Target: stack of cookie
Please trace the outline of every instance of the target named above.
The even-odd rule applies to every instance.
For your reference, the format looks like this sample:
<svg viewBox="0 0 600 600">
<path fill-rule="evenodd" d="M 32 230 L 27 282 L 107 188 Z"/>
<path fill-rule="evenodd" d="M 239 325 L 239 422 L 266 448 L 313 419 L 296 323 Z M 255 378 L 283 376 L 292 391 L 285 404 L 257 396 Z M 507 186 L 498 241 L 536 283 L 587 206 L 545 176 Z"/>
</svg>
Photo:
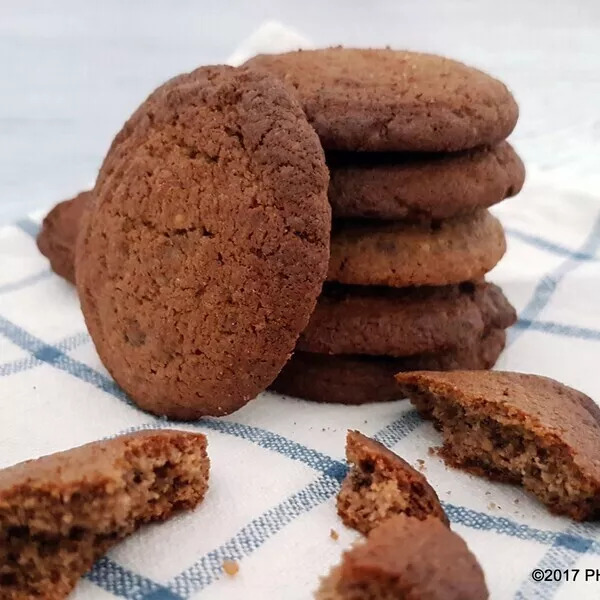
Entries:
<svg viewBox="0 0 600 600">
<path fill-rule="evenodd" d="M 389 50 L 331 49 L 256 56 L 246 65 L 266 70 L 282 79 L 299 99 L 324 148 L 330 173 L 329 199 L 333 214 L 330 261 L 327 281 L 307 329 L 302 334 L 294 355 L 272 386 L 276 391 L 313 400 L 351 404 L 389 400 L 399 397 L 392 374 L 408 370 L 490 369 L 505 345 L 505 329 L 515 321 L 515 312 L 499 288 L 483 279 L 505 253 L 505 236 L 500 222 L 486 209 L 521 190 L 525 169 L 506 139 L 516 124 L 519 109 L 507 88 L 500 82 L 475 69 L 442 57 Z"/>
</svg>

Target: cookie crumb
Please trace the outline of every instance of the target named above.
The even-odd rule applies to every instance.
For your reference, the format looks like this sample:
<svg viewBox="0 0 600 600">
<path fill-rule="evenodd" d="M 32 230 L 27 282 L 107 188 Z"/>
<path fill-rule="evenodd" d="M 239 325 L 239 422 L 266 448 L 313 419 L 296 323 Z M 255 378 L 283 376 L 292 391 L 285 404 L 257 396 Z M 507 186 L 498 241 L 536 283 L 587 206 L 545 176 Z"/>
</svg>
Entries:
<svg viewBox="0 0 600 600">
<path fill-rule="evenodd" d="M 238 563 L 234 560 L 227 559 L 223 561 L 223 569 L 226 574 L 232 577 L 236 575 L 239 571 L 239 567 Z"/>
<path fill-rule="evenodd" d="M 497 505 L 495 503 L 491 502 L 488 504 L 488 508 L 491 510 L 493 510 L 497 508 Z"/>
<path fill-rule="evenodd" d="M 331 529 L 330 532 L 330 538 L 335 541 L 336 541 L 339 539 L 339 535 L 337 531 L 333 529 Z"/>
</svg>

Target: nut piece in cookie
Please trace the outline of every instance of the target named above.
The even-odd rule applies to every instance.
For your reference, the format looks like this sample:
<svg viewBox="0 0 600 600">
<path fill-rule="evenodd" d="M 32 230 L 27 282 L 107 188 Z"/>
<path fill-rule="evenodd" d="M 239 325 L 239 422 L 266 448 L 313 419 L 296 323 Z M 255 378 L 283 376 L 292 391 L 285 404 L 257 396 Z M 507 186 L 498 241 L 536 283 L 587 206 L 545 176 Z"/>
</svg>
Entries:
<svg viewBox="0 0 600 600">
<path fill-rule="evenodd" d="M 320 589 L 315 594 L 316 600 L 386 600 L 401 599 L 436 600 L 485 600 L 489 596 L 482 569 L 462 538 L 448 528 L 438 519 L 431 517 L 421 520 L 401 514 L 392 517 L 371 532 L 366 540 L 344 553 L 341 564 L 337 566 L 322 580 Z"/>
<path fill-rule="evenodd" d="M 166 520 L 176 511 L 193 508 L 202 500 L 208 487 L 209 466 L 205 435 L 173 430 L 154 431 L 150 430 L 93 443 L 19 464 L 0 471 L 0 597 L 4 600 L 24 600 L 36 597 L 57 599 L 66 597 L 83 574 L 111 547 L 145 523 Z"/>
<path fill-rule="evenodd" d="M 424 476 L 413 468 L 405 461 L 380 443 L 363 435 L 357 431 L 348 431 L 345 456 L 352 467 L 343 482 L 337 500 L 338 513 L 346 525 L 366 534 L 391 516 L 401 513 L 419 519 L 424 519 L 430 516 L 436 517 L 448 526 L 448 521 L 437 495 Z"/>
<path fill-rule="evenodd" d="M 43 220 L 42 227 L 36 239 L 37 246 L 41 253 L 48 258 L 53 271 L 71 283 L 75 284 L 75 248 L 77 235 L 80 228 L 80 220 L 91 195 L 91 191 L 84 191 L 73 198 L 59 203 L 51 210 Z"/>
<path fill-rule="evenodd" d="M 497 480 L 521 485 L 536 496 L 554 513 L 567 515 L 577 520 L 596 520 L 600 518 L 600 408 L 587 396 L 554 380 L 539 376 L 509 372 L 457 371 L 449 373 L 421 371 L 396 375 L 402 393 L 409 398 L 423 416 L 432 420 L 443 436 L 444 443 L 440 453 L 448 464 Z"/>
</svg>

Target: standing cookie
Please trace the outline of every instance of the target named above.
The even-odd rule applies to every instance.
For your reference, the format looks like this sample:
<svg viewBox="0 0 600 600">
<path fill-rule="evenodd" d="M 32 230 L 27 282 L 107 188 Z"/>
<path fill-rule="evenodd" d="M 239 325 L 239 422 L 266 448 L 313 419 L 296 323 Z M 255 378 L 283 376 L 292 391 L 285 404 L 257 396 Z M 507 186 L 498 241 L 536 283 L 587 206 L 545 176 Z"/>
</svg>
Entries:
<svg viewBox="0 0 600 600">
<path fill-rule="evenodd" d="M 140 407 L 175 418 L 192 419 L 207 415 L 223 415 L 238 409 L 270 384 L 286 361 L 311 314 L 326 273 L 329 254 L 330 210 L 327 200 L 328 176 L 320 143 L 298 104 L 278 81 L 267 74 L 226 67 L 202 67 L 149 98 L 107 158 L 96 184 L 94 208 L 86 214 L 78 241 L 76 261 L 77 285 L 86 322 L 101 359 L 115 379 Z"/>
<path fill-rule="evenodd" d="M 316 130 L 325 149 L 359 151 L 417 151 L 448 152 L 498 143 L 510 134 L 517 122 L 518 108 L 512 96 L 504 84 L 480 71 L 453 60 L 434 55 L 387 49 L 355 49 L 338 47 L 318 50 L 303 50 L 281 54 L 256 56 L 247 62 L 247 66 L 263 69 L 281 78 L 298 97 L 311 124 Z"/>
</svg>

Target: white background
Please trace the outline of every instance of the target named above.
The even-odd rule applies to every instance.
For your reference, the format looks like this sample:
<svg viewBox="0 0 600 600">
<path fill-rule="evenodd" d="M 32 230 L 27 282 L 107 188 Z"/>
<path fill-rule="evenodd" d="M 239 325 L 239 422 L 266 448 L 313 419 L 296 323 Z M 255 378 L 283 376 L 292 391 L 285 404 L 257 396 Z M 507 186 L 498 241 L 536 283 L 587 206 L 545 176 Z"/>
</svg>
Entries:
<svg viewBox="0 0 600 600">
<path fill-rule="evenodd" d="M 504 80 L 513 90 L 521 106 L 521 120 L 512 138 L 532 174 L 538 173 L 565 186 L 594 193 L 600 189 L 600 0 L 379 0 L 225 1 L 171 0 L 0 0 L 0 223 L 15 219 L 34 208 L 45 208 L 91 184 L 111 139 L 128 115 L 156 85 L 172 75 L 208 63 L 223 62 L 243 39 L 267 19 L 279 20 L 320 45 L 390 46 L 444 53 L 486 69 Z"/>
</svg>

